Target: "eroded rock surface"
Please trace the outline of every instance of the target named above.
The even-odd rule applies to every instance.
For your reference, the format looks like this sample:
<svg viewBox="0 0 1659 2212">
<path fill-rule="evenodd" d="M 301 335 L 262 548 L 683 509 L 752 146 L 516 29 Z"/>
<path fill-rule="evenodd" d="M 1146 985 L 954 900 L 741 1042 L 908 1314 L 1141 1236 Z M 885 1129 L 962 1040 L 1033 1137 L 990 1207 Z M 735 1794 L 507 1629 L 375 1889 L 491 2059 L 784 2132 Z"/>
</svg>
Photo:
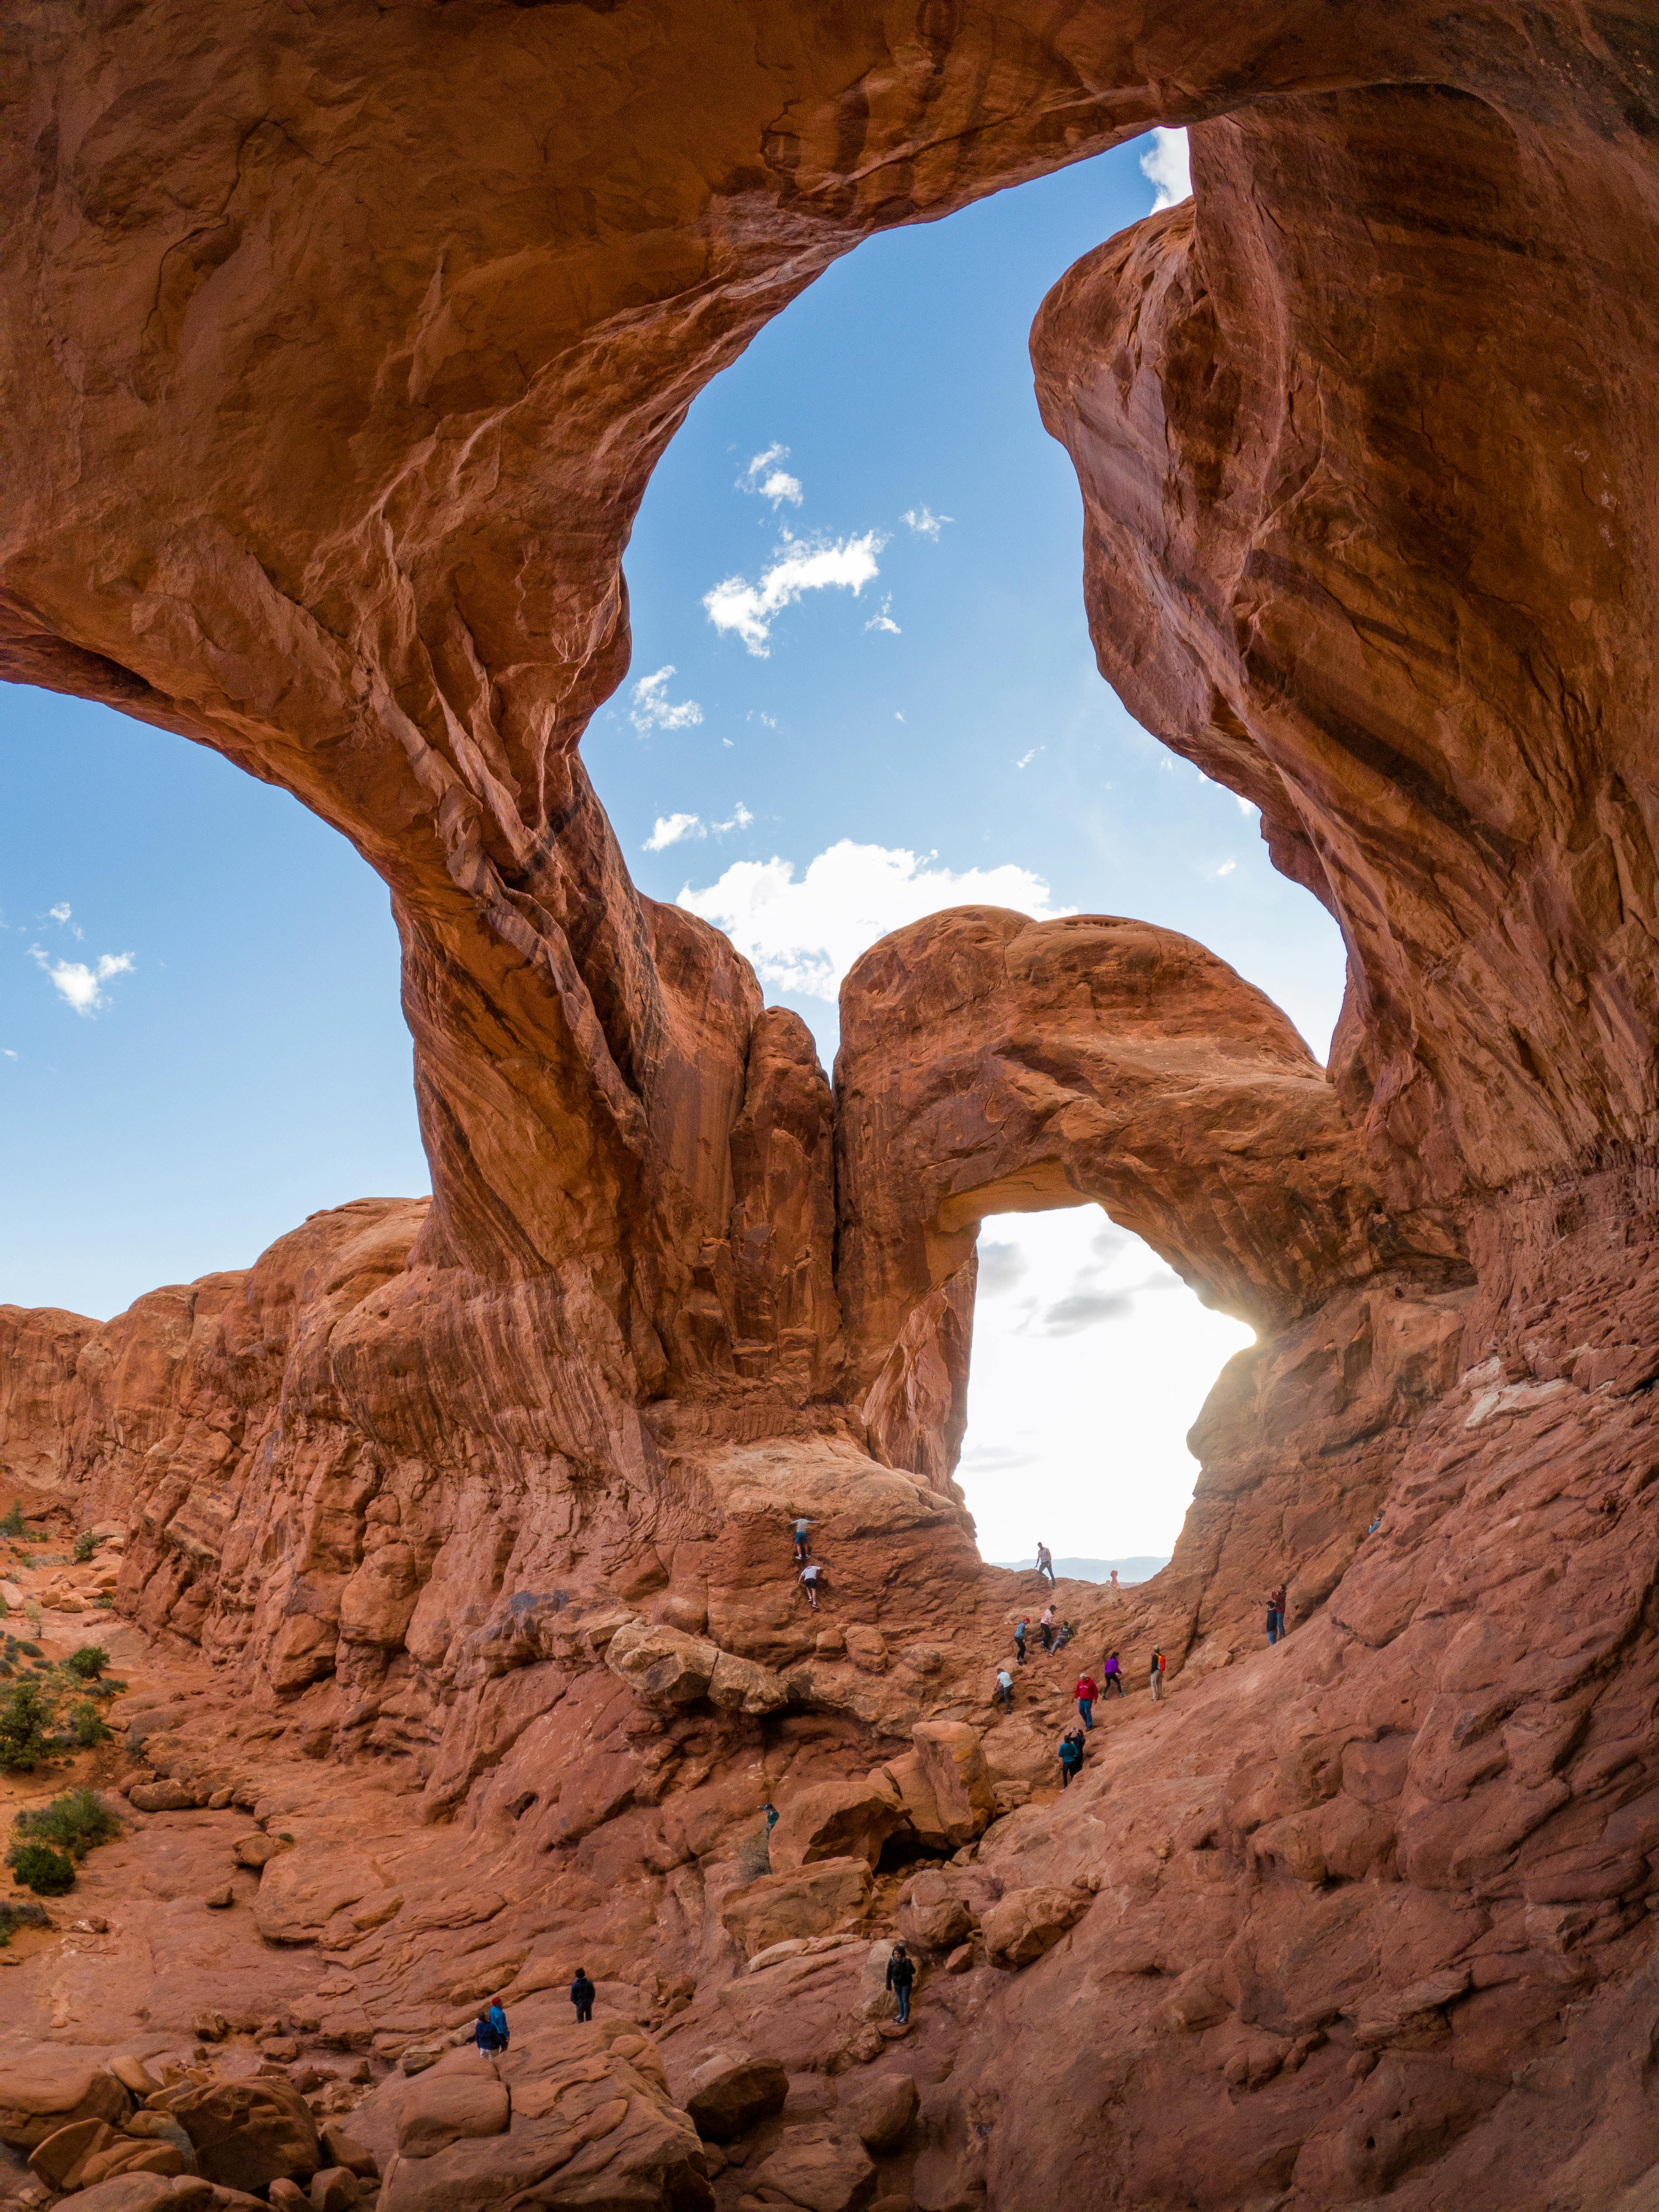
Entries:
<svg viewBox="0 0 1659 2212">
<path fill-rule="evenodd" d="M 134 1680 L 98 1780 L 125 1789 L 126 1832 L 86 1863 L 78 1905 L 3 1954 L 10 2190 L 43 2125 L 121 2132 L 134 2067 L 172 2069 L 198 2118 L 263 2095 L 289 2168 L 258 2185 L 343 2208 L 363 2172 L 316 2125 L 350 2113 L 398 2204 L 915 2205 L 1599 2207 L 1656 2162 L 1649 1909 L 1659 1856 L 1652 1407 L 1659 1274 L 1651 477 L 1659 51 L 1638 0 L 1469 9 L 972 4 L 951 11 L 460 7 L 91 10 L 46 0 L 16 21 L 6 169 L 2 665 L 207 742 L 340 827 L 392 887 L 434 1196 L 319 1214 L 246 1269 L 159 1291 L 114 1321 L 0 1314 L 0 1451 L 37 1526 L 118 1531 L 102 1567 L 7 1560 L 52 1651 L 103 1614 Z M 1133 921 L 960 913 L 898 933 L 849 979 L 837 1087 L 718 933 L 635 894 L 575 750 L 628 658 L 620 552 L 648 472 L 695 393 L 799 287 L 860 239 L 1092 152 L 1158 119 L 1191 123 L 1197 198 L 1104 245 L 1058 284 L 1033 334 L 1040 400 L 1084 487 L 1085 591 L 1102 667 L 1146 724 L 1259 806 L 1273 857 L 1342 921 L 1352 983 L 1329 1082 L 1279 1014 L 1202 947 Z M 1060 1590 L 1081 1639 L 994 1707 L 989 1681 L 1033 1584 L 982 1567 L 954 1487 L 981 1214 L 1096 1196 L 1262 1336 L 1228 1366 L 1194 1433 L 1204 1472 L 1173 1565 L 1141 1591 Z M 1074 1662 L 1115 1647 L 1129 1676 L 1063 1798 L 1051 1762 Z M 683 2108 L 714 2063 L 769 2071 L 765 2109 L 722 2146 Z M 180 2168 L 98 2181 L 88 2212 L 231 2205 L 234 2190 Z M 489 2078 L 444 2056 L 496 1996 L 516 2035 Z M 821 1613 L 795 1589 L 787 1528 L 804 1514 L 830 1573 Z M 901 1930 L 922 1960 L 914 2021 L 897 2021 L 884 1966 Z M 1294 1634 L 1261 1650 L 1257 1595 L 1288 1576 Z M 600 1991 L 592 2031 L 572 2026 L 563 1989 L 580 1964 Z M 1155 1641 L 1171 1660 L 1167 1703 L 1138 1686 Z M 185 2155 L 141 2130 L 121 2160 Z"/>
</svg>

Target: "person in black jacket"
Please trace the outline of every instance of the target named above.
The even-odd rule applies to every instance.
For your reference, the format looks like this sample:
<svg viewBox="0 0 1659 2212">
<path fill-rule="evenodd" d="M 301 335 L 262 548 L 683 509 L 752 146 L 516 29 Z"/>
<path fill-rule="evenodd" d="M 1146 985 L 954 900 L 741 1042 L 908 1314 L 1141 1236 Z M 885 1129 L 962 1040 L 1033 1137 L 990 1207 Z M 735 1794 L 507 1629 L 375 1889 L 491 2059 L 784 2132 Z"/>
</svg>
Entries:
<svg viewBox="0 0 1659 2212">
<path fill-rule="evenodd" d="M 902 1942 L 894 1945 L 886 1972 L 886 1987 L 896 1994 L 897 2003 L 897 2019 L 900 2024 L 907 2023 L 909 2017 L 911 1991 L 916 1969 Z"/>
<path fill-rule="evenodd" d="M 574 2008 L 577 2023 L 591 2022 L 596 1991 L 594 1984 L 587 1978 L 585 1968 L 579 1966 L 569 1989 L 569 1996 Z"/>
</svg>

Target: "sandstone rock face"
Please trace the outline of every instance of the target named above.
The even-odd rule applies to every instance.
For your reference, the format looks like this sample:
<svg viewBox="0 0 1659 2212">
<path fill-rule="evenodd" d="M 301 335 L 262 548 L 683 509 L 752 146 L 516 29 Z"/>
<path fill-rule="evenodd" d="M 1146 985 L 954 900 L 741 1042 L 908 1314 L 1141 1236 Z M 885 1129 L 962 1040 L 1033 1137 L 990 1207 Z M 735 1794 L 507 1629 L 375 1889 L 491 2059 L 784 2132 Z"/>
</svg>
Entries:
<svg viewBox="0 0 1659 2212">
<path fill-rule="evenodd" d="M 1328 2206 L 1616 2203 L 1659 2158 L 1648 2082 L 1659 1523 L 1650 1421 L 1659 1256 L 1659 805 L 1651 691 L 1656 64 L 1646 7 L 1178 6 L 689 12 L 678 6 L 289 10 L 76 9 L 47 0 L 21 18 L 4 171 L 0 666 L 183 732 L 290 790 L 349 836 L 392 889 L 434 1196 L 318 1214 L 246 1269 L 158 1291 L 104 1327 L 60 1313 L 0 1313 L 0 1450 L 35 1511 L 121 1527 L 120 1632 L 177 1671 L 126 1729 L 134 1822 L 87 1948 L 58 1932 L 4 1976 L 21 2038 L 215 2028 L 215 2051 L 330 2050 L 422 2064 L 495 1994 L 515 2013 L 507 2127 L 404 2154 L 384 2088 L 362 2107 L 387 2157 L 386 2209 L 590 2202 L 702 2212 L 712 2194 L 675 2082 L 735 2039 L 809 2086 L 758 2127 L 756 2176 L 796 2205 Z M 1328 1081 L 1278 1013 L 1202 947 L 1132 921 L 964 911 L 898 932 L 848 978 L 836 1085 L 718 933 L 635 894 L 576 750 L 628 659 L 620 553 L 649 470 L 696 392 L 796 290 L 858 240 L 1086 155 L 1159 118 L 1191 124 L 1196 198 L 1103 246 L 1055 287 L 1033 333 L 1040 402 L 1083 485 L 1085 593 L 1102 667 L 1143 722 L 1260 808 L 1272 854 L 1341 921 L 1352 982 Z M 980 1565 L 955 1492 L 981 1217 L 1097 1197 L 1262 1337 L 1228 1367 L 1194 1432 L 1204 1472 L 1172 1568 L 1121 1601 L 1068 1593 L 1085 1645 L 1170 1655 L 1171 1697 L 1105 1707 L 1083 1778 L 1052 1796 L 1060 1684 L 1028 1669 L 1016 1716 L 987 1714 L 981 1686 L 1028 1591 Z M 842 2122 L 833 2087 L 887 2049 L 864 1983 L 900 1911 L 955 1952 L 918 1990 L 919 2111 L 896 2139 Z M 116 2127 L 126 2093 L 81 2051 L 0 2056 L 0 2138 L 21 2153 L 70 2124 Z M 191 2084 L 204 2173 L 257 2103 L 285 2158 L 320 2157 L 306 2092 L 221 2078 Z M 124 2173 L 82 2197 L 96 2212 L 230 2204 L 214 2180 Z M 976 1855 L 933 1884 L 872 1873 L 882 1803 L 902 1849 Z M 824 1614 L 807 1614 L 787 1553 L 799 1513 L 830 1564 Z M 1255 1593 L 1285 1577 L 1295 1633 L 1261 1651 Z M 92 1595 L 14 1568 L 67 1635 Z M 601 1990 L 595 2022 L 568 2028 L 561 1990 L 581 1958 Z M 765 1874 L 764 1799 L 797 1865 Z M 237 1869 L 252 1912 L 202 1907 Z M 276 1851 L 234 1856 L 250 1814 Z"/>
</svg>

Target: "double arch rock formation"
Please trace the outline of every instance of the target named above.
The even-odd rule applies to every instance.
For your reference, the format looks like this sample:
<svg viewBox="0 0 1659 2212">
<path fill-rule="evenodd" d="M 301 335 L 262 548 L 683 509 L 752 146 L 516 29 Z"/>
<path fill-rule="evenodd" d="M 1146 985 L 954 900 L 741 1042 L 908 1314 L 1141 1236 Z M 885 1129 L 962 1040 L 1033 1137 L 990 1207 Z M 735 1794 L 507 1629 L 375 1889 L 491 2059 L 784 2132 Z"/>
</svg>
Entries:
<svg viewBox="0 0 1659 2212">
<path fill-rule="evenodd" d="M 35 1498 L 131 1525 L 122 1607 L 202 1650 L 278 1745 L 416 1779 L 425 1814 L 592 1905 L 625 1892 L 698 1992 L 667 2041 L 689 2063 L 733 2017 L 821 2069 L 851 2052 L 808 2008 L 785 2032 L 716 1909 L 756 1776 L 871 1790 L 922 1848 L 983 1830 L 984 1899 L 1083 1882 L 1036 1964 L 971 1973 L 906 2180 L 920 2205 L 1545 2203 L 1604 2205 L 1659 2156 L 1650 2101 L 1659 1509 L 1654 1454 L 1659 877 L 1652 674 L 1659 38 L 1644 0 L 1333 9 L 1325 0 L 807 7 L 422 0 L 405 8 L 33 4 L 9 21 L 0 668 L 185 734 L 294 793 L 345 835 L 391 889 L 434 1196 L 313 1216 L 248 1270 L 154 1293 L 111 1324 L 6 1310 L 0 1452 Z M 1055 285 L 1032 333 L 1039 401 L 1084 489 L 1085 597 L 1103 672 L 1148 727 L 1259 807 L 1272 854 L 1342 926 L 1351 978 L 1328 1080 L 1278 1013 L 1202 947 L 1135 921 L 958 911 L 886 939 L 848 977 L 836 1082 L 718 933 L 637 894 L 579 760 L 583 728 L 627 667 L 623 549 L 649 472 L 698 390 L 839 253 L 1136 135 L 1155 121 L 1190 125 L 1196 198 L 1103 245 Z M 1115 1734 L 1079 1799 L 1036 1804 L 977 1687 L 1019 1594 L 976 1560 L 952 1481 L 981 1213 L 1097 1198 L 1262 1335 L 1223 1376 L 1194 1435 L 1205 1469 L 1176 1564 L 1108 1627 L 1171 1650 L 1182 1693 Z M 847 1620 L 823 1632 L 792 1608 L 779 1524 L 806 1509 L 834 1534 Z M 1294 1572 L 1298 1633 L 1269 1660 L 1243 1656 L 1256 1593 L 1276 1567 Z"/>
</svg>

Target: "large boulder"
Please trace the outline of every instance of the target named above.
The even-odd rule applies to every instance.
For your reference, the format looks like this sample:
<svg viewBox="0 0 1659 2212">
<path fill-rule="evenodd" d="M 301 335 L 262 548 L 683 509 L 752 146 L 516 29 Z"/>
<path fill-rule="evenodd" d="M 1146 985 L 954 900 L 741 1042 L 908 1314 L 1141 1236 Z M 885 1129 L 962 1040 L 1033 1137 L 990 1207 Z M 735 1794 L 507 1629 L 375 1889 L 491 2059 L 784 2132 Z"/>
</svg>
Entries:
<svg viewBox="0 0 1659 2212">
<path fill-rule="evenodd" d="M 166 2177 L 150 2173 L 130 2173 L 107 2179 L 59 2199 L 61 2212 L 217 2212 L 230 2205 L 258 2207 L 258 2200 L 243 2194 L 216 2190 L 209 2181 L 195 2177 Z"/>
<path fill-rule="evenodd" d="M 945 1950 L 964 1941 L 971 1934 L 975 1917 L 961 1878 L 941 1869 L 928 1869 L 917 1875 L 910 1884 L 897 1916 L 899 1933 L 907 1943 L 937 1950 Z"/>
<path fill-rule="evenodd" d="M 39 2048 L 22 2056 L 0 2062 L 0 2141 L 26 2154 L 73 2121 L 101 2120 L 118 2124 L 131 2109 L 133 2100 L 124 2086 L 100 2064 L 78 2054 L 58 2049 Z"/>
<path fill-rule="evenodd" d="M 996 1811 L 994 1791 L 979 1732 L 964 1722 L 919 1722 L 912 1731 L 912 1741 L 933 1802 L 937 1807 L 945 1838 L 952 1847 L 963 1845 L 981 1834 Z"/>
<path fill-rule="evenodd" d="M 324 2163 L 315 2121 L 301 2093 L 284 2079 L 265 2077 L 191 2084 L 163 2093 L 162 2108 L 170 2112 L 190 2137 L 202 2174 L 212 2182 L 250 2192 L 263 2191 L 276 2178 L 307 2179 Z"/>
<path fill-rule="evenodd" d="M 511 2125 L 498 2136 L 460 2137 L 427 2157 L 392 2157 L 378 2200 L 379 2212 L 499 2212 L 499 2207 L 586 2206 L 616 2212 L 713 2212 L 714 2202 L 696 2128 L 670 2096 L 654 2043 L 630 2023 L 611 2021 L 558 2027 L 522 2036 L 498 2062 L 512 2097 Z"/>
<path fill-rule="evenodd" d="M 1055 1944 L 1091 1905 L 1091 1893 L 1085 1888 L 1042 1885 L 1008 1892 L 983 1914 L 981 1930 L 988 1958 L 995 1966 L 1016 1968 L 1031 1963 Z"/>
<path fill-rule="evenodd" d="M 404 2159 L 427 2159 L 464 2138 L 492 2136 L 506 2132 L 510 2120 L 510 2099 L 491 2060 L 478 2051 L 457 2051 L 412 2079 L 398 2100 L 398 2150 Z"/>
<path fill-rule="evenodd" d="M 688 2084 L 684 2105 L 702 2139 L 721 2144 L 737 2139 L 763 2119 L 781 2110 L 788 2094 L 788 2074 L 781 2063 L 774 2058 L 759 2058 L 716 2051 L 696 2068 Z"/>
<path fill-rule="evenodd" d="M 872 1887 L 869 1865 L 861 1858 L 826 1859 L 796 1870 L 770 1875 L 728 1893 L 720 1908 L 721 1923 L 750 1959 L 779 1942 L 824 1933 L 860 1916 L 869 1903 Z"/>
<path fill-rule="evenodd" d="M 349 1915 L 355 1908 L 364 1908 L 364 1926 L 391 1896 L 383 1876 L 368 1855 L 321 1842 L 283 1850 L 265 1863 L 253 1905 L 253 1919 L 259 1934 L 269 1942 L 300 1944 L 316 1942 L 337 1914 Z"/>
<path fill-rule="evenodd" d="M 779 1711 L 788 1702 L 790 1692 L 784 1676 L 759 1662 L 720 1650 L 709 1678 L 707 1692 L 709 1701 L 717 1707 L 753 1717 L 760 1717 Z"/>
<path fill-rule="evenodd" d="M 875 2196 L 877 2169 L 858 2136 L 825 2127 L 791 2129 L 771 2155 L 757 2169 L 752 2181 L 755 2192 L 774 2191 L 805 2212 L 862 2212 Z"/>
<path fill-rule="evenodd" d="M 919 2093 L 915 2078 L 908 2073 L 893 2073 L 867 2081 L 843 2103 L 842 2108 L 867 2150 L 876 2156 L 887 2155 L 897 2149 L 915 2118 L 919 2105 Z"/>
<path fill-rule="evenodd" d="M 722 1655 L 714 1644 L 670 1626 L 631 1620 L 617 1629 L 605 1647 L 605 1663 L 636 1695 L 652 1704 L 672 1706 L 690 1705 L 707 1696 L 715 1668 Z"/>
<path fill-rule="evenodd" d="M 825 1782 L 795 1794 L 785 1803 L 771 1837 L 771 1863 L 775 1870 L 787 1871 L 811 1863 L 834 1858 L 859 1857 L 874 1869 L 884 1845 L 904 1817 L 896 1797 L 884 1778 L 880 1780 Z"/>
</svg>

